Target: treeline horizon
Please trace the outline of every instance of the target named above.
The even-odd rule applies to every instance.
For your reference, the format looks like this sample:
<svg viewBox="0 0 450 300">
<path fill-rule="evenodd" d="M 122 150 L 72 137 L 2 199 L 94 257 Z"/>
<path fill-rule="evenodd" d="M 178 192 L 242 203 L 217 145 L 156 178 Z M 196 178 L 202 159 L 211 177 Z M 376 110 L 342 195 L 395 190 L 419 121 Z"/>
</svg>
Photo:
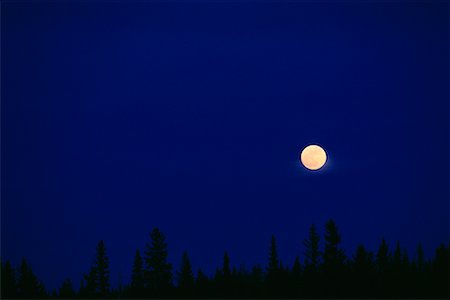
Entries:
<svg viewBox="0 0 450 300">
<path fill-rule="evenodd" d="M 383 238 L 376 252 L 368 251 L 361 243 L 352 255 L 347 255 L 341 247 L 341 236 L 335 223 L 331 218 L 326 224 L 323 239 L 318 233 L 315 225 L 310 225 L 308 237 L 304 241 L 303 262 L 298 255 L 292 265 L 283 264 L 279 258 L 275 235 L 271 237 L 267 261 L 264 265 L 257 264 L 248 269 L 231 265 L 229 255 L 225 250 L 221 267 L 211 276 L 206 275 L 201 269 L 193 270 L 187 250 L 183 253 L 180 266 L 176 271 L 168 261 L 168 247 L 164 235 L 157 227 L 150 232 L 150 241 L 146 243 L 144 252 L 136 251 L 128 284 L 111 287 L 110 280 L 109 260 L 104 241 L 100 240 L 96 249 L 95 261 L 83 276 L 77 290 L 70 279 L 65 279 L 58 289 L 47 290 L 24 257 L 18 267 L 13 267 L 9 261 L 1 262 L 1 299 L 77 299 L 132 298 L 136 299 L 153 298 L 331 298 L 449 298 L 449 270 L 450 244 L 442 244 L 436 249 L 432 259 L 426 259 L 420 242 L 412 257 L 398 242 L 392 249 Z"/>
</svg>

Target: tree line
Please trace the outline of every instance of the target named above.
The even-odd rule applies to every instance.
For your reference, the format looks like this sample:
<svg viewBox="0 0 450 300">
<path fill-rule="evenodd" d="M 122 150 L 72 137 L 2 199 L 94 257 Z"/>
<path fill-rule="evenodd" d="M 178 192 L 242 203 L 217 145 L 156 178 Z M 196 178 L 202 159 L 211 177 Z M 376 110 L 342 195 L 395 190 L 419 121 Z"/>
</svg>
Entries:
<svg viewBox="0 0 450 300">
<path fill-rule="evenodd" d="M 43 298 L 66 299 L 83 298 L 87 299 L 102 298 L 285 298 L 449 298 L 449 267 L 450 245 L 440 244 L 431 259 L 426 259 L 420 242 L 414 254 L 411 258 L 399 242 L 391 248 L 383 238 L 376 253 L 367 250 L 363 245 L 359 245 L 353 255 L 348 256 L 341 247 L 341 236 L 334 221 L 330 220 L 326 223 L 323 241 L 314 225 L 310 226 L 308 237 L 304 241 L 303 262 L 298 255 L 292 265 L 282 263 L 278 254 L 275 235 L 271 237 L 269 248 L 268 259 L 265 265 L 255 265 L 250 269 L 232 266 L 228 252 L 224 252 L 222 266 L 210 277 L 199 268 L 195 273 L 186 250 L 183 254 L 180 266 L 176 271 L 168 261 L 168 247 L 163 233 L 157 227 L 150 232 L 150 240 L 146 245 L 143 254 L 138 249 L 135 254 L 129 284 L 112 287 L 110 281 L 109 261 L 104 241 L 100 241 L 97 246 L 95 260 L 90 268 L 83 276 L 79 288 L 75 288 L 70 279 L 64 280 L 59 288 L 49 292 L 34 273 L 25 258 L 16 269 L 7 261 L 1 264 L 1 297 L 5 299 L 24 298 Z"/>
</svg>

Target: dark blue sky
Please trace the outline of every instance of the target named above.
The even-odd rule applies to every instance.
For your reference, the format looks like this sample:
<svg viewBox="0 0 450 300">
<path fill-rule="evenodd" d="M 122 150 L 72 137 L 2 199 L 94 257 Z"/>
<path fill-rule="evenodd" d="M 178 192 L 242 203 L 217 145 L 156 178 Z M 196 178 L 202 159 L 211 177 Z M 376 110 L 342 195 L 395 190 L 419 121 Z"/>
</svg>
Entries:
<svg viewBox="0 0 450 300">
<path fill-rule="evenodd" d="M 448 121 L 448 5 L 444 3 L 389 4 L 385 3 L 225 3 L 204 1 L 190 4 L 157 2 L 145 3 L 2 3 L 2 194 L 1 209 L 2 257 L 18 264 L 22 255 L 28 258 L 38 275 L 52 288 L 68 276 L 77 284 L 92 261 L 97 241 L 104 238 L 111 261 L 113 283 L 117 281 L 120 271 L 127 282 L 135 249 L 143 249 L 152 228 L 157 226 L 167 235 L 171 262 L 177 265 L 183 250 L 188 249 L 195 268 L 201 267 L 210 272 L 221 263 L 223 251 L 228 249 L 233 264 L 266 262 L 270 234 L 276 234 L 282 261 L 291 264 L 295 255 L 303 251 L 301 244 L 311 223 L 318 225 L 321 231 L 326 220 L 333 217 L 339 226 L 347 253 L 352 253 L 360 241 L 375 251 L 383 235 L 392 246 L 397 239 L 411 251 L 422 240 L 427 254 L 449 238 Z M 323 145 L 330 157 L 324 170 L 308 173 L 298 162 L 299 151 L 310 142 Z"/>
</svg>

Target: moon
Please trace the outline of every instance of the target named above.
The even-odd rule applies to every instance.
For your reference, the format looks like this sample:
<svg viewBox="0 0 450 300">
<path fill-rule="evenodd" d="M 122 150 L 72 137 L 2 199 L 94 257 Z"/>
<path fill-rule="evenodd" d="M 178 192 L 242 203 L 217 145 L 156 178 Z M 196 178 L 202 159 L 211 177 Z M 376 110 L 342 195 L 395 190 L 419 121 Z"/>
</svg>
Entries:
<svg viewBox="0 0 450 300">
<path fill-rule="evenodd" d="M 308 169 L 311 170 L 318 170 L 323 167 L 327 160 L 327 156 L 325 151 L 321 146 L 315 145 L 309 145 L 303 149 L 300 156 L 301 163 Z"/>
</svg>

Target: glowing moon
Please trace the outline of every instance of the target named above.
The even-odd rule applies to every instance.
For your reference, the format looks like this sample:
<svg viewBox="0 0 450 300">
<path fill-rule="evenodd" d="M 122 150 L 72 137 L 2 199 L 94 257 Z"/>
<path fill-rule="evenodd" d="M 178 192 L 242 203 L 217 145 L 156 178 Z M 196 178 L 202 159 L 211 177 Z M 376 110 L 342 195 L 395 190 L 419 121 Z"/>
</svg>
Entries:
<svg viewBox="0 0 450 300">
<path fill-rule="evenodd" d="M 301 153 L 300 158 L 302 163 L 307 169 L 312 170 L 317 170 L 323 167 L 327 160 L 327 156 L 326 153 L 323 148 L 317 145 L 309 145 L 303 149 Z"/>
</svg>

